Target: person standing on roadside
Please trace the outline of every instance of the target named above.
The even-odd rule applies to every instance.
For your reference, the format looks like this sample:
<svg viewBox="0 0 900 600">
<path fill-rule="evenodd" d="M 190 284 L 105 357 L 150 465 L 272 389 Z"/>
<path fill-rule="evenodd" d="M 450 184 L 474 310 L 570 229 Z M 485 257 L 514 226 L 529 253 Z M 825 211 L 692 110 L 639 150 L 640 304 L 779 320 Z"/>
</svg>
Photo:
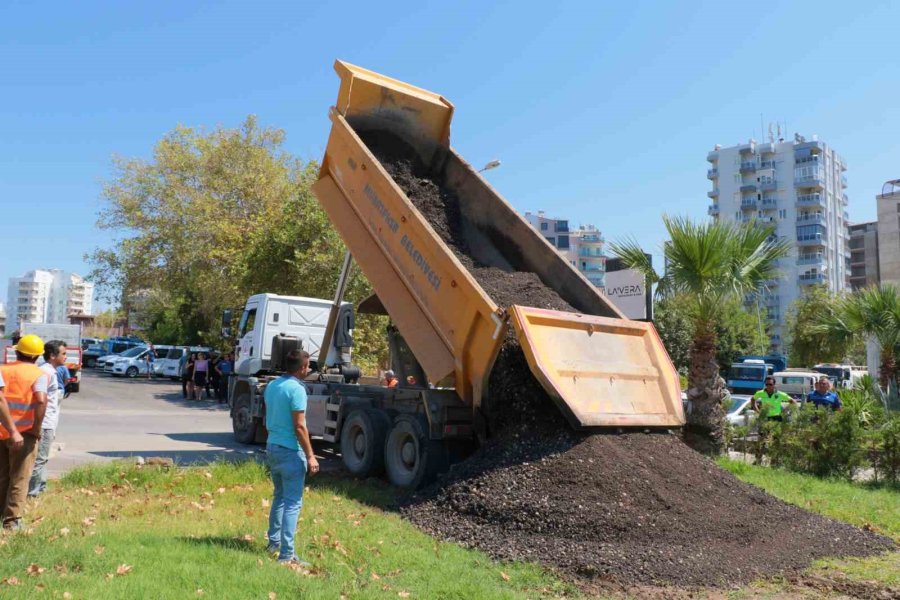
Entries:
<svg viewBox="0 0 900 600">
<path fill-rule="evenodd" d="M 26 499 L 47 403 L 47 376 L 35 363 L 44 351 L 44 342 L 37 335 L 24 335 L 15 346 L 16 362 L 0 365 L 0 377 L 4 382 L 3 392 L 13 422 L 11 427 L 0 427 L 0 512 L 4 529 L 16 530 L 21 529 L 22 510 Z"/>
<path fill-rule="evenodd" d="M 783 403 L 789 403 L 796 404 L 796 401 L 787 394 L 783 392 L 776 390 L 776 380 L 772 375 L 765 378 L 765 388 L 756 392 L 752 398 L 753 409 L 759 412 L 760 417 L 772 421 L 783 421 Z"/>
<path fill-rule="evenodd" d="M 813 403 L 816 408 L 824 407 L 836 412 L 843 409 L 841 401 L 837 394 L 830 390 L 831 386 L 831 380 L 826 376 L 821 376 L 815 384 L 815 389 L 807 395 L 806 401 Z"/>
<path fill-rule="evenodd" d="M 205 353 L 201 352 L 197 355 L 193 370 L 194 378 L 194 387 L 196 391 L 196 400 L 202 399 L 204 389 L 207 389 L 207 398 L 209 395 L 208 389 L 209 361 Z"/>
<path fill-rule="evenodd" d="M 181 371 L 183 392 L 185 399 L 194 399 L 194 385 L 193 381 L 194 373 L 194 367 L 196 359 L 196 353 L 190 353 L 186 351 L 185 357 L 187 357 Z"/>
<path fill-rule="evenodd" d="M 301 509 L 306 475 L 315 475 L 320 469 L 314 454 L 306 425 L 307 393 L 301 380 L 307 374 L 309 365 L 309 353 L 299 350 L 294 350 L 288 353 L 285 361 L 286 373 L 266 386 L 264 397 L 266 409 L 266 426 L 268 430 L 267 457 L 274 489 L 269 519 L 267 553 L 278 552 L 278 562 L 307 568 L 312 565 L 299 559 L 295 552 L 294 538 Z"/>
<path fill-rule="evenodd" d="M 218 363 L 216 367 L 220 380 L 218 393 L 219 403 L 227 402 L 228 398 L 228 383 L 230 374 L 233 372 L 233 364 L 232 355 L 229 353 L 224 356 Z"/>
<path fill-rule="evenodd" d="M 28 497 L 36 497 L 46 489 L 47 480 L 46 467 L 58 424 L 60 405 L 64 395 L 65 383 L 60 377 L 58 368 L 65 365 L 67 353 L 65 342 L 61 340 L 52 340 L 45 343 L 43 357 L 45 362 L 39 367 L 47 377 L 48 381 L 47 390 L 47 406 L 41 428 L 41 435 L 30 480 L 28 492 Z"/>
</svg>

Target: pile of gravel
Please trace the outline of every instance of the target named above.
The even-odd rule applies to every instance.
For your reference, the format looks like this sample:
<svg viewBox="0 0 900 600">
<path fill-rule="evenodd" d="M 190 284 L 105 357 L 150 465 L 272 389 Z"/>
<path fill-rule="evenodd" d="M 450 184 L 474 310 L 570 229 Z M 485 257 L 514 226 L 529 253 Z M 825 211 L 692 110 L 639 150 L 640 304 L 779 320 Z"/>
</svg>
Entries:
<svg viewBox="0 0 900 600">
<path fill-rule="evenodd" d="M 535 561 L 578 577 L 630 584 L 713 586 L 747 582 L 761 575 L 797 572 L 817 558 L 828 556 L 865 556 L 894 547 L 890 539 L 803 511 L 738 480 L 683 444 L 679 437 L 666 433 L 573 433 L 530 371 L 515 337 L 508 334 L 490 377 L 486 411 L 494 438 L 432 486 L 407 498 L 400 509 L 405 517 L 432 535 L 484 550 L 497 559 Z M 533 273 L 511 272 L 477 262 L 470 256 L 463 237 L 458 198 L 415 155 L 405 143 L 388 133 L 362 132 L 364 141 L 426 219 L 499 306 L 514 304 L 571 311 L 571 307 Z"/>
</svg>

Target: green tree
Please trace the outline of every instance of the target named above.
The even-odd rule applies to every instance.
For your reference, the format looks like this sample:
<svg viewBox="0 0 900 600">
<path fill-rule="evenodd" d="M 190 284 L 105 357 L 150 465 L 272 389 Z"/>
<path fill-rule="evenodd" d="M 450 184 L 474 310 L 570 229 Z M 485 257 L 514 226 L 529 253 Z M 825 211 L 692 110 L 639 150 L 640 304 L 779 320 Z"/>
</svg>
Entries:
<svg viewBox="0 0 900 600">
<path fill-rule="evenodd" d="M 841 344 L 850 344 L 856 341 L 872 338 L 877 342 L 881 355 L 881 363 L 879 369 L 879 380 L 881 387 L 895 395 L 896 369 L 896 350 L 900 340 L 900 296 L 896 287 L 888 283 L 861 289 L 837 300 L 836 304 L 820 322 L 812 327 L 814 333 L 828 336 Z"/>
<path fill-rule="evenodd" d="M 860 336 L 853 336 L 849 339 L 842 339 L 817 329 L 815 327 L 836 310 L 840 300 L 839 296 L 832 294 L 824 284 L 806 288 L 799 299 L 794 302 L 786 317 L 786 348 L 791 364 L 801 366 L 812 366 L 818 363 L 829 362 L 838 362 L 850 357 L 858 362 L 860 354 L 864 355 L 864 342 Z"/>
<path fill-rule="evenodd" d="M 686 218 L 663 216 L 670 239 L 663 247 L 667 267 L 664 275 L 658 275 L 641 247 L 633 240 L 611 244 L 611 250 L 628 265 L 641 271 L 658 285 L 658 293 L 679 297 L 686 307 L 693 326 L 693 335 L 689 353 L 688 394 L 693 406 L 685 427 L 685 439 L 698 450 L 713 454 L 722 453 L 725 441 L 723 402 L 726 392 L 716 359 L 717 337 L 716 323 L 721 322 L 729 302 L 761 287 L 764 281 L 777 277 L 776 260 L 788 254 L 790 246 L 787 241 L 772 239 L 774 228 L 755 223 L 739 224 L 723 221 L 695 223 Z"/>
<path fill-rule="evenodd" d="M 97 249 L 90 257 L 94 267 L 91 276 L 110 298 L 114 296 L 153 341 L 218 344 L 222 309 L 242 307 L 248 295 L 265 292 L 332 298 L 345 248 L 310 190 L 319 169 L 315 162 L 297 160 L 284 149 L 284 133 L 276 128 L 260 127 L 252 115 L 237 129 L 220 128 L 210 131 L 179 126 L 156 143 L 151 160 L 115 158 L 115 174 L 103 187 L 104 206 L 99 215 L 97 226 L 122 235 L 112 247 Z M 351 284 L 346 298 L 353 302 L 369 294 L 368 283 L 358 275 Z M 369 343 L 365 349 L 377 357 L 383 349 Z M 379 327 L 378 322 L 362 319 L 362 327 Z M 361 338 L 375 340 L 361 330 Z"/>
<path fill-rule="evenodd" d="M 759 319 L 755 311 L 751 312 L 736 298 L 731 298 L 723 309 L 721 319 L 715 323 L 716 339 L 715 358 L 721 372 L 725 372 L 740 354 L 758 354 L 767 349 L 770 342 L 765 330 L 760 328 L 760 321 L 765 319 L 765 315 L 761 314 Z M 674 364 L 679 371 L 687 372 L 690 362 L 690 349 L 693 338 L 693 324 L 687 303 L 680 301 L 678 297 L 664 296 L 656 299 L 654 311 L 654 324 Z"/>
</svg>

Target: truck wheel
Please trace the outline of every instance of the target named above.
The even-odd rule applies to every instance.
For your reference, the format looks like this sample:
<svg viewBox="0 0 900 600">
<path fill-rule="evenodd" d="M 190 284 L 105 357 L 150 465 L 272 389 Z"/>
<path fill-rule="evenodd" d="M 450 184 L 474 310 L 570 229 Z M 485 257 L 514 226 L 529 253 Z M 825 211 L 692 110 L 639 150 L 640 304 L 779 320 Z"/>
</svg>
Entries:
<svg viewBox="0 0 900 600">
<path fill-rule="evenodd" d="M 96 359 L 92 358 L 87 358 L 85 362 L 85 366 L 89 368 L 94 368 L 96 365 Z"/>
<path fill-rule="evenodd" d="M 355 410 L 345 419 L 341 432 L 341 439 L 340 443 L 343 463 L 352 474 L 359 477 L 365 477 L 379 474 L 384 468 L 384 447 L 386 436 L 391 424 L 388 416 L 382 412 L 371 409 Z"/>
<path fill-rule="evenodd" d="M 139 371 L 137 367 L 131 366 L 133 367 L 129 367 L 126 371 L 126 376 L 132 379 L 137 377 Z"/>
<path fill-rule="evenodd" d="M 247 444 L 251 444 L 255 441 L 257 428 L 256 423 L 251 414 L 250 405 L 250 397 L 249 392 L 245 392 L 236 398 L 232 414 L 232 423 L 235 440 L 240 443 Z"/>
<path fill-rule="evenodd" d="M 426 484 L 445 466 L 445 454 L 441 442 L 429 440 L 427 425 L 422 418 L 411 415 L 400 415 L 395 420 L 385 445 L 384 463 L 389 481 L 398 487 L 414 489 Z"/>
</svg>

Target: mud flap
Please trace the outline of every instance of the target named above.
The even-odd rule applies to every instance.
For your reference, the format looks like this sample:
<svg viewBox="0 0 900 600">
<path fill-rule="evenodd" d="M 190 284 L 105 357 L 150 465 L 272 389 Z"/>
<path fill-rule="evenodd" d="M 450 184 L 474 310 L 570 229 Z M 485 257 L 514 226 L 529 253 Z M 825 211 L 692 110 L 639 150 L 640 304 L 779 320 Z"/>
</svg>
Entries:
<svg viewBox="0 0 900 600">
<path fill-rule="evenodd" d="M 653 326 L 649 323 L 518 306 L 511 306 L 510 313 L 512 322 L 531 371 L 560 409 L 572 427 L 680 427 L 685 423 L 678 375 Z"/>
</svg>

